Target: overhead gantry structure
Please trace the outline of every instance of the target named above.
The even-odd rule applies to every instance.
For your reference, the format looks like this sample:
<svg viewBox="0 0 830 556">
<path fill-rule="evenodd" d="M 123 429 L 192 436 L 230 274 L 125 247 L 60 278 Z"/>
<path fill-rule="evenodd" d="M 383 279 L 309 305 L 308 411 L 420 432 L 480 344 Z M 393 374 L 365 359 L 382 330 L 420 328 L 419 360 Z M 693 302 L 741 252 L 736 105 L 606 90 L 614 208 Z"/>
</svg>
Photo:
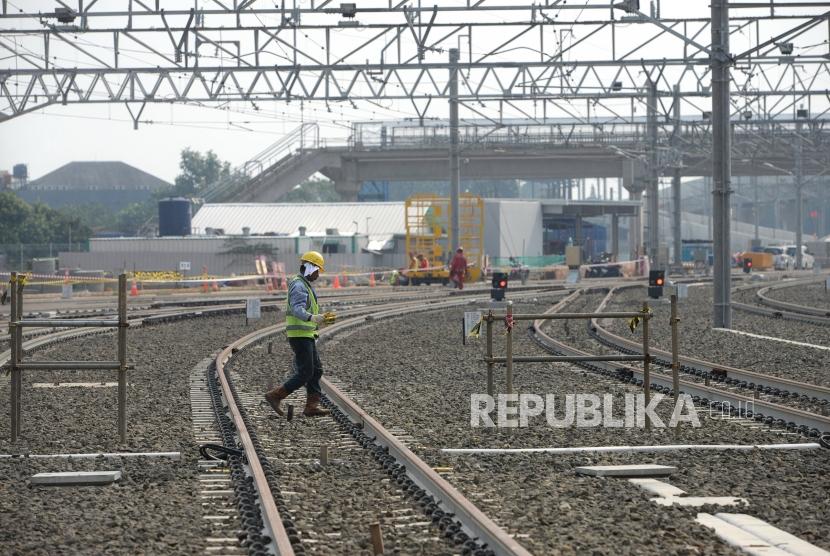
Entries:
<svg viewBox="0 0 830 556">
<path fill-rule="evenodd" d="M 267 102 L 317 101 L 328 104 L 384 100 L 405 105 L 420 119 L 449 113 L 451 133 L 449 150 L 451 197 L 457 200 L 460 180 L 458 121 L 466 115 L 497 121 L 506 113 L 542 121 L 557 117 L 573 117 L 593 127 L 632 121 L 645 114 L 650 122 L 646 179 L 631 187 L 634 199 L 647 192 L 650 206 L 656 206 L 659 174 L 672 172 L 679 188 L 679 173 L 660 163 L 655 137 L 659 126 L 679 122 L 684 114 L 711 113 L 715 159 L 713 166 L 716 260 L 715 326 L 729 326 L 729 122 L 746 116 L 771 122 L 804 116 L 805 125 L 830 115 L 830 2 L 773 0 L 734 2 L 711 0 L 711 7 L 673 7 L 661 13 L 659 1 L 645 14 L 638 0 L 569 2 L 549 0 L 510 3 L 497 0 L 448 0 L 434 6 L 388 0 L 336 3 L 330 0 L 282 1 L 277 8 L 262 0 L 204 0 L 173 2 L 154 0 L 0 1 L 0 49 L 10 54 L 0 62 L 0 121 L 56 104 L 122 103 L 138 126 L 145 106 L 152 103 L 245 104 L 257 111 Z M 658 237 L 656 211 L 650 211 L 648 251 L 656 257 Z M 451 225 L 451 238 L 458 238 L 457 210 Z"/>
</svg>

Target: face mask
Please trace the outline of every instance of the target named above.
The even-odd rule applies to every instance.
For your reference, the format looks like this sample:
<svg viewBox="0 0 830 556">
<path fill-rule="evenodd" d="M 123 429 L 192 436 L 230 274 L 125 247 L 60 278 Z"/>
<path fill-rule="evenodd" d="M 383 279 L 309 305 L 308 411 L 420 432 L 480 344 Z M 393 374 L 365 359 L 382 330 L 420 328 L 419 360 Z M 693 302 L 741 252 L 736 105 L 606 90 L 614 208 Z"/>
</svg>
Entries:
<svg viewBox="0 0 830 556">
<path fill-rule="evenodd" d="M 305 264 L 305 268 L 303 276 L 308 277 L 310 276 L 320 269 L 319 268 L 313 264 L 307 262 L 303 264 Z"/>
</svg>

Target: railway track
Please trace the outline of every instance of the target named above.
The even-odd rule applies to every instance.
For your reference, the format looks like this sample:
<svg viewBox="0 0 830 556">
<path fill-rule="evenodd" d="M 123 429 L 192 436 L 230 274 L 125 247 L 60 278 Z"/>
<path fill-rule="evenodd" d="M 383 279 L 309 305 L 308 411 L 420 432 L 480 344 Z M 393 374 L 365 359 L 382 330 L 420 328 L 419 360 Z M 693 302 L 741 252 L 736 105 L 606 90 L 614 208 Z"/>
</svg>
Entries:
<svg viewBox="0 0 830 556">
<path fill-rule="evenodd" d="M 408 519 L 417 518 L 417 509 L 424 514 L 425 524 L 434 524 L 433 536 L 447 539 L 460 553 L 481 556 L 500 554 L 529 554 L 512 536 L 498 526 L 438 473 L 410 450 L 401 439 L 366 412 L 341 388 L 324 377 L 321 382 L 325 397 L 324 402 L 332 411 L 332 419 L 339 427 L 340 438 L 349 437 L 349 449 L 358 445 L 367 450 L 409 501 L 409 507 L 398 507 L 390 512 L 403 512 L 397 517 Z M 223 399 L 248 462 L 258 461 L 250 466 L 250 472 L 262 510 L 262 530 L 252 532 L 253 540 L 268 538 L 272 541 L 267 548 L 280 555 L 305 553 L 303 542 L 319 542 L 314 536 L 314 531 L 305 531 L 302 539 L 290 516 L 292 512 L 286 499 L 291 495 L 275 486 L 272 460 L 296 461 L 295 447 L 283 444 L 269 454 L 266 441 L 260 441 L 257 431 L 270 416 L 270 409 L 259 411 L 259 395 L 248 399 L 235 388 L 232 377 L 226 370 L 234 354 L 262 342 L 283 330 L 284 325 L 277 325 L 250 334 L 228 346 L 217 356 L 214 367 L 221 384 Z M 321 331 L 321 342 L 367 323 L 417 312 L 439 310 L 466 305 L 468 300 L 461 298 L 426 304 L 422 301 L 399 303 L 395 306 L 371 307 L 371 316 L 367 318 L 365 309 L 348 310 L 339 316 L 340 322 Z M 422 536 L 424 532 L 414 528 Z"/>
<path fill-rule="evenodd" d="M 813 307 L 787 302 L 773 298 L 769 294 L 777 290 L 813 285 L 821 282 L 815 279 L 786 282 L 758 288 L 754 286 L 743 287 L 738 289 L 743 291 L 755 289 L 755 303 L 732 302 L 732 307 L 739 310 L 767 317 L 809 323 L 824 326 L 830 325 L 830 310 L 823 307 Z"/>
<path fill-rule="evenodd" d="M 265 536 L 276 539 L 273 528 L 263 532 L 258 518 L 250 517 L 254 507 L 250 503 L 254 495 L 248 476 L 249 463 L 241 462 L 241 467 L 235 470 L 229 467 L 225 461 L 215 461 L 208 450 L 198 462 L 200 493 L 203 509 L 215 523 L 211 522 L 211 532 L 207 539 L 207 546 L 212 548 L 211 553 L 230 554 L 258 552 Z M 244 312 L 244 307 L 235 302 L 210 307 L 164 308 L 154 310 L 144 308 L 129 315 L 132 328 L 176 320 Z M 223 439 L 220 443 L 235 444 L 238 438 L 236 431 L 229 436 L 218 431 L 212 432 L 206 424 L 206 400 L 201 380 L 192 374 L 190 378 L 191 403 L 193 407 L 194 432 L 201 441 Z M 416 301 L 398 302 L 393 295 L 377 296 L 373 299 L 347 300 L 353 307 L 342 313 L 358 315 L 380 310 L 371 302 L 385 303 L 386 311 L 394 313 L 405 307 L 410 310 L 434 307 L 423 291 Z M 24 351 L 29 353 L 61 343 L 107 332 L 93 329 L 50 330 L 38 337 L 26 339 Z M 461 544 L 468 543 L 468 554 L 475 545 L 478 554 L 489 554 L 480 543 L 475 542 L 449 513 L 437 507 L 430 512 L 442 526 L 433 533 L 438 537 L 449 530 Z M 243 545 L 239 543 L 241 531 L 236 522 L 242 523 L 243 530 L 255 524 L 261 536 L 252 535 Z M 446 302 L 452 305 L 468 304 L 468 297 L 454 297 Z M 357 430 L 349 433 L 359 437 L 361 443 L 373 441 L 364 432 Z M 451 501 L 427 500 L 424 495 L 424 504 L 441 504 L 445 509 Z M 337 326 L 344 328 L 359 325 L 365 319 L 355 322 L 347 321 Z M 7 364 L 9 353 L 0 353 L 0 366 Z M 341 428 L 348 429 L 346 413 L 341 413 Z M 281 304 L 285 301 L 277 299 L 265 305 L 267 309 Z M 216 402 L 221 407 L 228 400 L 209 400 L 211 409 Z M 385 449 L 375 452 L 377 457 L 389 457 Z M 290 537 L 297 532 L 289 527 L 285 533 Z M 402 467 L 395 467 L 396 475 L 402 476 Z M 102 311 L 90 312 L 100 318 Z M 231 351 L 239 349 L 239 343 L 235 343 Z M 341 301 L 335 297 L 328 303 Z M 413 513 L 420 515 L 417 505 Z M 204 368 L 200 373 L 207 380 Z M 432 516 L 423 518 L 432 523 Z M 437 296 L 447 300 L 447 295 Z M 399 478 L 392 477 L 396 484 Z M 247 504 L 236 503 L 247 500 Z M 508 538 L 506 542 L 515 542 Z"/>
<path fill-rule="evenodd" d="M 830 404 L 830 388 L 773 376 L 748 370 L 728 366 L 696 358 L 680 355 L 680 371 L 720 384 L 783 398 L 799 398 L 805 401 L 826 406 Z M 589 334 L 602 344 L 622 353 L 635 354 L 642 354 L 642 345 L 613 333 L 606 329 L 598 319 L 592 319 L 589 325 Z M 671 368 L 671 353 L 657 348 L 650 348 L 654 363 L 665 368 Z M 603 311 L 615 293 L 627 286 L 611 288 L 596 310 L 599 312 Z"/>
<path fill-rule="evenodd" d="M 270 409 L 258 407 L 259 394 L 235 387 L 243 370 L 234 368 L 235 358 L 251 349 L 265 349 L 264 343 L 281 330 L 282 324 L 253 332 L 229 344 L 210 364 L 190 374 L 191 393 L 195 396 L 194 423 L 207 423 L 214 412 L 221 426 L 213 433 L 200 429 L 200 441 L 222 444 L 229 450 L 212 454 L 226 459 L 218 461 L 206 456 L 198 461 L 204 509 L 217 521 L 208 545 L 217 554 L 302 554 L 320 546 L 313 543 L 336 543 L 338 538 L 309 535 L 308 525 L 292 513 L 301 490 L 281 483 L 287 468 L 296 474 L 311 468 L 317 474 L 335 473 L 321 469 L 320 463 L 310 462 L 318 446 L 293 446 L 269 427 Z M 386 428 L 359 406 L 346 386 L 324 380 L 325 403 L 333 410 L 333 418 L 314 422 L 333 441 L 332 450 L 349 451 L 348 459 L 370 459 L 392 488 L 401 495 L 399 500 L 381 502 L 377 507 L 394 514 L 403 531 L 412 530 L 426 546 L 444 546 L 447 553 L 480 554 L 526 554 L 514 535 L 489 520 L 494 529 L 484 527 L 489 519 L 436 471 L 413 453 L 406 431 Z M 355 304 L 340 313 L 338 324 L 323 330 L 324 341 L 346 335 L 362 325 L 408 313 L 461 307 L 470 301 L 465 298 L 413 302 L 387 299 L 391 306 Z M 680 387 L 704 404 L 724 402 L 718 390 L 688 390 L 685 381 Z M 621 367 L 604 371 L 604 375 L 636 383 L 636 370 Z M 209 310 L 244 310 L 235 306 L 190 309 L 182 314 L 207 316 Z M 652 381 L 657 387 L 670 388 L 671 378 L 652 372 Z M 756 400 L 756 411 L 764 411 L 763 420 L 772 417 L 775 425 L 780 418 Z M 151 315 L 139 320 L 144 324 L 155 322 Z M 797 428 L 802 424 L 789 414 Z M 811 436 L 812 429 L 798 431 Z M 167 315 L 163 318 L 187 318 Z M 574 299 L 578 292 L 567 297 Z M 556 306 L 564 307 L 565 300 Z"/>
<path fill-rule="evenodd" d="M 744 395 L 706 384 L 681 379 L 680 384 L 681 391 L 692 396 L 695 402 L 720 410 L 725 407 L 730 414 L 751 419 L 770 425 L 775 425 L 811 438 L 830 438 L 830 417 Z M 795 392 L 800 396 L 811 396 L 817 399 L 830 399 L 827 389 L 738 369 L 726 368 L 699 360 L 684 357 L 680 359 L 685 373 L 703 375 L 716 382 L 739 387 L 745 380 L 747 389 L 751 383 L 756 392 L 759 385 L 751 380 L 763 380 L 761 391 L 778 387 L 787 389 L 788 396 Z M 639 385 L 643 383 L 644 371 L 639 368 L 611 362 L 585 362 L 578 365 L 583 368 Z M 590 335 L 604 345 L 622 353 L 642 354 L 642 349 L 632 342 L 608 332 L 598 322 L 592 321 L 588 323 Z M 537 343 L 547 350 L 558 355 L 585 356 L 589 354 L 552 337 L 542 330 L 543 321 L 534 321 L 531 330 Z M 668 395 L 673 393 L 671 376 L 652 370 L 650 374 L 651 388 Z M 559 312 L 585 290 L 577 290 L 547 312 Z M 670 353 L 653 349 L 655 363 L 670 366 Z M 601 312 L 617 288 L 613 288 L 604 298 L 596 312 Z"/>
</svg>

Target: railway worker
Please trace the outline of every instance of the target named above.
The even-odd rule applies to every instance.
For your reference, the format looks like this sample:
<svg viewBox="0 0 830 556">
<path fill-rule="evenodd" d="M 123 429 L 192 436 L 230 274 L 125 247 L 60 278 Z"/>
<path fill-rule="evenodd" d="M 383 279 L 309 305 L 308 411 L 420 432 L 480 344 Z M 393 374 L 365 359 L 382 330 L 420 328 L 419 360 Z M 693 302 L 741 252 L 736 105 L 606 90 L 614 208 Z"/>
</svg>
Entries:
<svg viewBox="0 0 830 556">
<path fill-rule="evenodd" d="M 420 260 L 414 253 L 410 253 L 409 255 L 410 259 L 409 270 L 417 270 L 419 266 L 419 262 Z"/>
<path fill-rule="evenodd" d="M 303 415 L 308 417 L 329 415 L 329 411 L 319 407 L 322 393 L 320 383 L 323 370 L 316 345 L 318 326 L 323 322 L 330 324 L 334 322 L 334 313 L 320 314 L 316 293 L 311 285 L 324 270 L 324 258 L 318 251 L 307 251 L 300 259 L 299 274 L 289 279 L 289 286 L 286 313 L 286 335 L 294 355 L 293 366 L 294 374 L 281 386 L 266 393 L 264 398 L 279 415 L 284 414 L 280 406 L 281 401 L 302 386 L 306 386 L 307 400 Z"/>
<path fill-rule="evenodd" d="M 419 263 L 418 267 L 422 270 L 428 268 L 429 266 L 429 262 L 425 256 L 421 253 L 420 252 L 417 256 Z"/>
<path fill-rule="evenodd" d="M 463 283 L 466 275 L 467 267 L 467 261 L 464 256 L 462 247 L 458 247 L 450 263 L 450 278 L 460 290 L 463 290 Z"/>
</svg>

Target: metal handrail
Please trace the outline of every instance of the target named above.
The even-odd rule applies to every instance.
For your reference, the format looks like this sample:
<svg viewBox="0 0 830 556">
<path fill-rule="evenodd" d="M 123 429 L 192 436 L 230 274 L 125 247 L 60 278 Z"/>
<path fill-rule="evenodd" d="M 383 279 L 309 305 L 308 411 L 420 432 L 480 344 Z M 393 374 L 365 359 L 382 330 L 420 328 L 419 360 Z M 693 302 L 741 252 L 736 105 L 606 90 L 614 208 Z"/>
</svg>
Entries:
<svg viewBox="0 0 830 556">
<path fill-rule="evenodd" d="M 208 201 L 219 199 L 226 193 L 235 189 L 242 189 L 266 172 L 273 172 L 275 165 L 280 164 L 284 166 L 287 161 L 292 159 L 298 151 L 303 156 L 311 149 L 317 149 L 320 145 L 320 134 L 319 125 L 315 122 L 302 124 L 256 155 L 239 166 L 233 169 L 228 177 L 213 184 L 206 189 L 203 198 Z"/>
</svg>

